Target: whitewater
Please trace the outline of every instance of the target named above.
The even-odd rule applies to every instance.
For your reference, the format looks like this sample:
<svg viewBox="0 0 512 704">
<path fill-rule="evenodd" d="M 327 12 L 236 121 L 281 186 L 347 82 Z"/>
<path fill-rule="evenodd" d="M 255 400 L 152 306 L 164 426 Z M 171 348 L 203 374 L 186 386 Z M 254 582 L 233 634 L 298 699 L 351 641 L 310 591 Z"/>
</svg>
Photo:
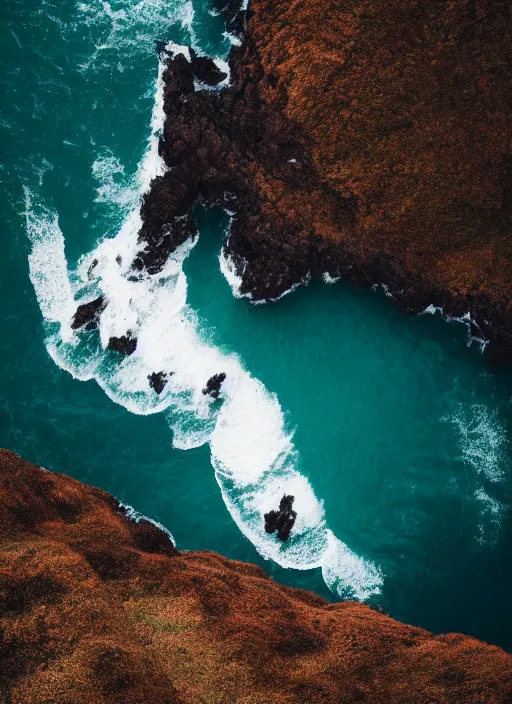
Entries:
<svg viewBox="0 0 512 704">
<path fill-rule="evenodd" d="M 188 282 L 182 264 L 198 240 L 188 241 L 170 256 L 162 273 L 134 278 L 130 266 L 141 246 L 136 239 L 141 226 L 140 202 L 154 178 L 164 173 L 165 165 L 157 150 L 164 123 L 163 101 L 165 56 L 160 56 L 148 146 L 134 180 L 123 183 L 123 168 L 110 153 L 95 161 L 91 170 L 98 181 L 98 202 L 112 201 L 126 210 L 126 218 L 115 236 L 106 236 L 71 269 L 66 258 L 65 241 L 57 214 L 42 202 L 36 193 L 25 187 L 26 228 L 30 239 L 29 272 L 44 321 L 46 349 L 57 365 L 81 381 L 94 379 L 111 400 L 137 415 L 163 413 L 172 432 L 172 445 L 184 451 L 209 443 L 212 465 L 223 500 L 235 523 L 263 557 L 284 567 L 302 570 L 321 568 L 325 583 L 337 595 L 365 600 L 380 592 L 384 578 L 378 566 L 356 554 L 330 531 L 322 502 L 315 494 L 307 477 L 300 470 L 300 457 L 293 441 L 293 433 L 276 396 L 249 372 L 237 355 L 224 352 L 204 338 L 196 312 L 187 303 Z M 289 540 L 284 543 L 264 531 L 264 513 L 276 508 L 284 494 L 294 495 L 297 518 Z M 102 295 L 108 303 L 99 317 L 99 331 L 72 330 L 71 322 L 78 305 L 95 299 Z M 107 349 L 109 339 L 130 333 L 138 342 L 134 353 L 125 358 Z M 221 371 L 227 375 L 218 401 L 202 393 L 208 379 Z M 153 372 L 167 374 L 167 382 L 160 396 L 150 387 L 148 378 Z M 172 55 L 183 53 L 188 59 L 188 48 L 169 43 L 166 50 Z M 229 269 L 220 255 L 220 265 L 229 280 Z M 126 17 L 119 9 L 115 20 L 119 23 Z M 192 27 L 189 7 L 186 21 Z"/>
</svg>

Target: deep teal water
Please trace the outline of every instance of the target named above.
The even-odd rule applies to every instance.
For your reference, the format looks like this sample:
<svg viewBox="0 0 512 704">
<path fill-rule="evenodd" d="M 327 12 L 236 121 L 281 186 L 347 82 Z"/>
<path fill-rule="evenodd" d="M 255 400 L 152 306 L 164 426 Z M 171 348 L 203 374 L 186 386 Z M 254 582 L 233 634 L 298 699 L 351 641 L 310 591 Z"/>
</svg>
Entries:
<svg viewBox="0 0 512 704">
<path fill-rule="evenodd" d="M 199 211 L 201 238 L 184 263 L 190 307 L 197 313 L 199 336 L 224 353 L 235 352 L 244 368 L 276 394 L 298 455 L 292 460 L 323 504 L 328 528 L 365 563 L 349 561 L 340 573 L 347 584 L 364 582 L 366 563 L 381 571 L 381 589 L 370 597 L 395 617 L 437 631 L 463 631 L 512 649 L 510 475 L 511 373 L 489 373 L 475 344 L 468 348 L 465 327 L 428 314 L 411 320 L 397 313 L 383 293 L 315 282 L 273 305 L 255 306 L 234 297 L 220 270 L 218 256 L 228 217 L 224 213 Z M 46 346 L 59 325 L 45 323 L 29 274 L 30 240 L 63 234 L 70 269 L 106 235 L 114 237 L 137 198 L 136 171 L 147 150 L 158 66 L 154 40 L 192 41 L 212 55 L 224 56 L 229 48 L 220 20 L 209 15 L 207 1 L 188 3 L 168 0 L 65 3 L 8 0 L 1 8 L 1 114 L 3 245 L 0 306 L 3 329 L 0 338 L 0 444 L 50 469 L 64 472 L 103 488 L 169 528 L 182 549 L 203 548 L 261 564 L 281 582 L 313 589 L 334 600 L 318 568 L 305 571 L 286 569 L 262 558 L 228 512 L 213 471 L 208 444 L 187 451 L 173 448 L 167 413 L 139 416 L 114 403 L 93 380 L 80 382 L 51 359 Z M 235 448 L 259 418 L 258 407 L 247 405 L 229 438 Z M 259 458 L 268 436 L 263 434 L 249 452 Z M 92 340 L 76 350 L 75 362 L 96 342 Z"/>
</svg>

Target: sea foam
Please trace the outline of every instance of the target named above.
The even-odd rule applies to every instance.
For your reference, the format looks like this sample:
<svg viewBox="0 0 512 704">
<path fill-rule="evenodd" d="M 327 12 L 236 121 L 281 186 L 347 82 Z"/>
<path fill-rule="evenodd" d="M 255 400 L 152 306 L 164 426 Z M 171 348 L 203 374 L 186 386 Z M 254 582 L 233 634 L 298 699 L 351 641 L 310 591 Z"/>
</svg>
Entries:
<svg viewBox="0 0 512 704">
<path fill-rule="evenodd" d="M 461 454 L 461 458 L 465 465 L 473 470 L 474 498 L 480 505 L 480 517 L 476 539 L 481 543 L 488 542 L 492 544 L 497 541 L 501 526 L 501 519 L 506 507 L 498 499 L 490 495 L 494 485 L 504 482 L 507 477 L 505 454 L 507 439 L 506 429 L 500 420 L 496 409 L 490 409 L 484 404 L 464 404 L 460 403 L 455 411 L 440 420 L 453 424 L 457 431 L 457 441 Z"/>
<path fill-rule="evenodd" d="M 213 468 L 223 498 L 236 524 L 263 557 L 296 569 L 322 568 L 326 583 L 340 595 L 348 594 L 364 599 L 379 592 L 383 577 L 373 564 L 357 556 L 328 530 L 322 501 L 317 498 L 309 481 L 299 470 L 300 458 L 277 397 L 247 371 L 236 354 L 226 354 L 203 338 L 195 311 L 187 304 L 187 281 L 182 264 L 197 240 L 186 242 L 169 257 L 163 272 L 134 278 L 129 266 L 140 249 L 137 236 L 141 226 L 139 199 L 149 189 L 152 179 L 165 172 L 165 165 L 157 150 L 163 124 L 163 61 L 159 66 L 149 144 L 136 176 L 139 200 L 129 212 L 115 237 L 106 237 L 70 271 L 65 256 L 64 238 L 56 214 L 36 204 L 36 197 L 27 191 L 27 228 L 32 247 L 29 259 L 30 276 L 44 320 L 47 350 L 57 364 L 78 379 L 95 379 L 110 399 L 136 414 L 164 413 L 172 432 L 173 446 L 183 450 L 209 443 Z M 264 530 L 264 513 L 277 508 L 284 493 L 294 495 L 297 520 L 286 544 Z M 99 318 L 99 331 L 72 330 L 71 323 L 77 304 L 93 300 L 101 294 L 108 303 Z M 125 358 L 107 349 L 109 339 L 130 333 L 138 340 L 133 354 Z M 121 208 L 132 202 L 133 184 L 129 184 L 126 199 L 112 185 L 107 174 L 106 186 L 98 190 L 98 197 L 105 198 L 111 193 Z M 227 374 L 219 400 L 201 393 L 208 379 L 221 371 Z M 154 372 L 165 372 L 167 382 L 160 396 L 149 386 L 148 376 Z M 168 52 L 188 54 L 188 48 L 169 43 Z M 105 162 L 97 162 L 93 168 L 97 178 L 105 170 Z M 122 167 L 117 161 L 108 162 L 122 176 Z"/>
</svg>

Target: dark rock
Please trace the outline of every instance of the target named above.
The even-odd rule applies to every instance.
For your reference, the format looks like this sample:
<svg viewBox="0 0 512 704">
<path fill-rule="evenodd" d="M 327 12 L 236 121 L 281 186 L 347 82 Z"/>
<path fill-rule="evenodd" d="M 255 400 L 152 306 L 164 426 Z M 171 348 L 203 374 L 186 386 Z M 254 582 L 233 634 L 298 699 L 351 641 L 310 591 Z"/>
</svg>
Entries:
<svg viewBox="0 0 512 704">
<path fill-rule="evenodd" d="M 92 301 L 79 305 L 74 315 L 71 325 L 72 329 L 78 329 L 84 326 L 88 330 L 96 328 L 98 324 L 100 315 L 108 304 L 103 295 Z"/>
<path fill-rule="evenodd" d="M 129 330 L 126 335 L 119 337 L 111 337 L 108 342 L 107 349 L 112 350 L 119 353 L 123 355 L 129 356 L 135 351 L 137 344 L 137 340 Z"/>
<path fill-rule="evenodd" d="M 96 259 L 94 259 L 90 266 L 89 266 L 87 274 L 89 279 L 90 277 L 91 279 L 91 275 L 94 269 L 97 265 L 98 264 L 98 260 Z"/>
<path fill-rule="evenodd" d="M 167 383 L 168 377 L 174 374 L 174 372 L 166 373 L 162 371 L 160 372 L 154 372 L 150 375 L 148 377 L 150 387 L 158 394 L 161 394 Z"/>
<path fill-rule="evenodd" d="M 233 34 L 240 35 L 243 33 L 246 13 L 242 10 L 243 0 L 210 0 L 212 6 L 223 18 L 226 24 L 227 31 Z"/>
<path fill-rule="evenodd" d="M 210 57 L 202 56 L 198 56 L 194 49 L 190 47 L 189 49 L 191 60 L 190 64 L 193 75 L 200 81 L 210 86 L 214 86 L 221 82 L 227 77 L 226 73 L 222 71 Z"/>
<path fill-rule="evenodd" d="M 208 381 L 206 387 L 201 391 L 205 395 L 209 395 L 213 398 L 218 399 L 222 383 L 226 378 L 226 373 L 220 373 L 211 377 Z"/>
<path fill-rule="evenodd" d="M 122 259 L 121 255 L 117 255 L 116 257 L 116 261 L 118 265 L 121 265 L 122 263 Z"/>
<path fill-rule="evenodd" d="M 155 43 L 156 50 L 159 55 L 166 53 L 167 42 L 163 40 L 156 40 Z"/>
<path fill-rule="evenodd" d="M 184 204 L 181 200 L 180 188 L 177 193 L 169 193 L 167 189 L 168 181 L 163 177 L 154 181 L 150 193 L 146 195 L 142 207 L 141 212 L 146 224 L 138 238 L 147 242 L 149 246 L 140 251 L 132 264 L 132 268 L 136 271 L 146 271 L 151 275 L 159 273 L 164 267 L 170 255 L 189 238 L 194 239 L 197 234 L 197 228 L 195 220 L 191 212 L 183 213 Z M 186 207 L 191 207 L 193 200 L 185 198 Z M 174 209 L 173 204 L 179 199 L 178 207 Z"/>
<path fill-rule="evenodd" d="M 194 78 L 212 83 L 221 77 L 210 60 L 190 52 L 190 62 L 181 54 L 169 58 L 164 77 L 165 125 L 158 149 L 170 170 L 154 181 L 141 209 L 143 224 L 138 238 L 144 247 L 132 266 L 137 271 L 160 272 L 171 252 L 195 232 L 191 212 L 195 203 L 227 207 L 234 215 L 223 249 L 241 279 L 240 292 L 255 301 L 276 299 L 306 278 L 320 279 L 325 271 L 358 285 L 385 284 L 398 309 L 414 316 L 431 304 L 443 308 L 446 315 L 459 317 L 469 311 L 490 344 L 486 356 L 495 366 L 512 360 L 512 258 L 509 243 L 512 219 L 511 125 L 508 106 L 511 89 L 508 3 L 482 0 L 478 18 L 466 0 L 454 0 L 448 14 L 442 1 L 407 4 L 407 11 L 395 11 L 392 5 L 360 0 L 348 8 L 335 31 L 332 27 L 338 4 L 333 0 L 290 7 L 288 0 L 260 0 L 243 13 L 241 0 L 210 0 L 211 5 L 222 14 L 229 32 L 240 33 L 242 45 L 230 51 L 231 84 L 220 91 L 195 90 Z M 325 41 L 305 69 L 302 47 L 321 38 Z M 339 56 L 344 69 L 334 69 L 331 56 Z M 446 54 L 446 41 L 454 50 Z M 422 41 L 403 39 L 415 35 Z"/>
<path fill-rule="evenodd" d="M 297 514 L 292 508 L 294 500 L 294 496 L 288 495 L 284 495 L 280 501 L 279 510 L 272 510 L 264 515 L 266 532 L 270 534 L 277 531 L 278 538 L 284 542 L 288 539 L 292 528 L 296 520 Z"/>
<path fill-rule="evenodd" d="M 491 369 L 497 370 L 506 366 L 512 361 L 512 342 L 503 342 L 493 341 L 486 345 L 485 352 L 486 362 Z"/>
</svg>

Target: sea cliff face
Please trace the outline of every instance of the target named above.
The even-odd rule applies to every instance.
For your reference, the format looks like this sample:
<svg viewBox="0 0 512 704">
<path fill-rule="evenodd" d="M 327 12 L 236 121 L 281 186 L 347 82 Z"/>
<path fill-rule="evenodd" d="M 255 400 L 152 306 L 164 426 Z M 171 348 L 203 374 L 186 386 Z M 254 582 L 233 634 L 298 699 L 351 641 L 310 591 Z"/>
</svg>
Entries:
<svg viewBox="0 0 512 704">
<path fill-rule="evenodd" d="M 512 104 L 512 26 L 509 3 L 504 0 L 435 0 L 431 2 L 350 0 L 341 5 L 333 0 L 251 0 L 247 11 L 237 15 L 237 2 L 214 2 L 224 10 L 231 31 L 238 32 L 242 44 L 230 51 L 231 84 L 215 90 L 223 75 L 205 58 L 172 53 L 165 76 L 165 128 L 160 150 L 170 170 L 155 182 L 142 207 L 144 224 L 139 237 L 148 246 L 133 267 L 159 272 L 171 250 L 195 232 L 190 209 L 195 202 L 220 205 L 234 213 L 230 233 L 223 245 L 226 266 L 239 281 L 239 293 L 255 300 L 275 299 L 308 277 L 342 277 L 358 285 L 383 285 L 401 310 L 416 315 L 430 306 L 441 307 L 446 316 L 466 317 L 474 336 L 489 341 L 486 354 L 493 365 L 512 360 Z"/>
<path fill-rule="evenodd" d="M 401 623 L 356 602 L 331 604 L 310 593 L 275 584 L 260 568 L 206 552 L 178 552 L 167 532 L 145 519 L 137 519 L 112 496 L 68 477 L 41 469 L 2 449 L 0 456 L 0 701 L 12 704 L 143 704 L 324 704 L 350 702 L 489 704 L 512 701 L 512 657 L 500 649 L 459 634 L 437 636 Z"/>
</svg>

